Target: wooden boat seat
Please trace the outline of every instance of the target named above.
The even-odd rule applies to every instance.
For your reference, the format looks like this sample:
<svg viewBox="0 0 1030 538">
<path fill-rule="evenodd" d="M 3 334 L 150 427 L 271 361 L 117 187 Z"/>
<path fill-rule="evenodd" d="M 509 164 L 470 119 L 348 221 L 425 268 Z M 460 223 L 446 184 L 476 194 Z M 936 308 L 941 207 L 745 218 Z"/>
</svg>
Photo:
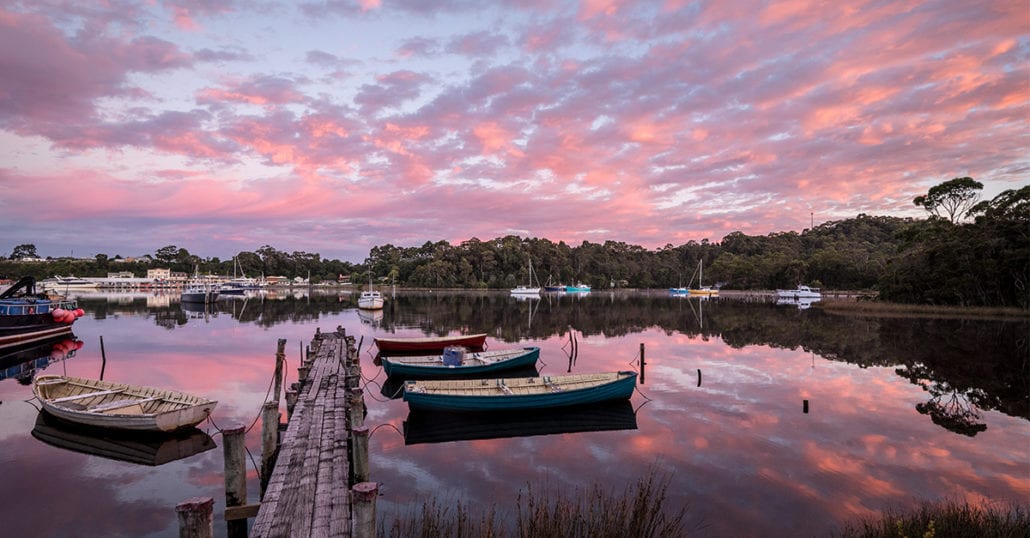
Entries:
<svg viewBox="0 0 1030 538">
<path fill-rule="evenodd" d="M 549 388 L 553 392 L 563 392 L 564 390 L 563 388 L 553 383 L 549 377 L 543 379 L 544 385 Z"/>
<path fill-rule="evenodd" d="M 49 401 L 52 403 L 58 403 L 71 402 L 76 400 L 99 396 L 103 396 L 113 394 L 117 394 L 123 392 L 122 388 L 116 390 L 112 390 L 93 392 L 59 398 L 57 398 Z"/>
<path fill-rule="evenodd" d="M 48 379 L 50 380 L 45 380 L 37 382 L 36 385 L 40 386 L 44 386 L 57 385 L 67 383 L 67 380 L 63 379 Z"/>
<path fill-rule="evenodd" d="M 89 408 L 88 411 L 98 413 L 110 413 L 114 411 L 119 411 L 119 414 L 143 414 L 142 404 L 152 401 L 161 399 L 159 398 L 146 398 L 144 399 L 123 399 L 105 403 Z M 139 406 L 136 410 L 129 409 L 133 406 Z"/>
</svg>

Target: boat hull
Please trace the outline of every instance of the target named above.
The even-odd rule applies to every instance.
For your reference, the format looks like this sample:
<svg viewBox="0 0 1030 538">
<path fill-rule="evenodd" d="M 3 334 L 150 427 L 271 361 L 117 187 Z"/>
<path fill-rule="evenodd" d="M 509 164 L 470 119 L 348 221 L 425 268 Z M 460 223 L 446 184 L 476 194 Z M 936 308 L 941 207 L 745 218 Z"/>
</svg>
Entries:
<svg viewBox="0 0 1030 538">
<path fill-rule="evenodd" d="M 402 338 L 378 337 L 373 340 L 381 353 L 422 351 L 428 352 L 436 350 L 440 351 L 449 346 L 463 346 L 471 348 L 481 348 L 485 345 L 486 333 L 450 336 L 444 337 L 424 337 Z"/>
<path fill-rule="evenodd" d="M 409 381 L 405 383 L 403 399 L 414 409 L 432 409 L 470 412 L 508 410 L 525 410 L 575 406 L 614 400 L 629 399 L 636 385 L 637 373 L 624 371 L 601 374 L 585 374 L 528 378 L 495 379 L 462 381 Z M 582 388 L 555 390 L 550 386 L 576 386 L 573 381 L 594 378 L 603 380 Z"/>
<path fill-rule="evenodd" d="M 195 426 L 207 418 L 218 402 L 175 391 L 88 379 L 50 375 L 36 377 L 33 386 L 33 391 L 47 413 L 62 420 L 91 427 L 142 432 L 171 432 Z"/>
<path fill-rule="evenodd" d="M 181 302 L 198 303 L 212 303 L 217 301 L 219 295 L 219 291 L 184 291 L 181 295 Z"/>
<path fill-rule="evenodd" d="M 378 295 L 372 296 L 363 294 L 358 301 L 358 308 L 365 310 L 380 310 L 384 308 L 384 299 Z"/>
<path fill-rule="evenodd" d="M 42 342 L 50 339 L 71 334 L 72 328 L 70 324 L 50 322 L 51 323 L 41 323 L 27 327 L 14 328 L 0 327 L 0 348 L 4 348 L 29 344 L 38 342 Z"/>
<path fill-rule="evenodd" d="M 491 362 L 463 365 L 446 365 L 443 356 L 421 357 L 382 357 L 381 362 L 384 370 L 390 377 L 439 377 L 464 376 L 486 374 L 534 365 L 539 358 L 540 347 L 524 347 L 516 353 L 512 350 L 493 351 L 480 353 L 470 352 L 468 359 L 475 362 L 480 355 L 486 360 L 488 355 L 498 356 L 507 351 L 512 351 L 510 357 Z"/>
</svg>

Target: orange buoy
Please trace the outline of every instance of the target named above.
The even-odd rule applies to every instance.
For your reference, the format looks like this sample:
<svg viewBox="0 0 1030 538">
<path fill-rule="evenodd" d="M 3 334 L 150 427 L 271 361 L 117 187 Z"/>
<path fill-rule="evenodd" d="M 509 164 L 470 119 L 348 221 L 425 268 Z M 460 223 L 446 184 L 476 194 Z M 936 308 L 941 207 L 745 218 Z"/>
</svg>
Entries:
<svg viewBox="0 0 1030 538">
<path fill-rule="evenodd" d="M 68 311 L 61 308 L 57 308 L 52 311 L 53 318 L 57 321 L 60 321 L 66 315 Z"/>
</svg>

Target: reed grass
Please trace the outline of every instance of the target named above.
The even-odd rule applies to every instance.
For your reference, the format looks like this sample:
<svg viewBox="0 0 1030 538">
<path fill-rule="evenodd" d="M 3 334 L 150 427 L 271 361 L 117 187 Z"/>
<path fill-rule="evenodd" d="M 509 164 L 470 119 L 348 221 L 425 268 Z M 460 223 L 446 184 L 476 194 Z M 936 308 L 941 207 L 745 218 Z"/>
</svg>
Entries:
<svg viewBox="0 0 1030 538">
<path fill-rule="evenodd" d="M 475 517 L 461 503 L 442 508 L 435 498 L 423 504 L 421 510 L 406 517 L 397 516 L 388 526 L 383 522 L 378 526 L 380 536 L 395 538 L 479 537 L 486 538 L 622 538 L 631 536 L 645 538 L 668 538 L 686 536 L 684 525 L 686 507 L 672 513 L 667 513 L 666 504 L 669 479 L 652 473 L 619 494 L 596 485 L 587 493 L 577 489 L 571 497 L 556 491 L 537 492 L 531 485 L 519 493 L 514 523 L 502 524 L 495 509 L 484 515 Z"/>
<path fill-rule="evenodd" d="M 1030 514 L 1024 506 L 1012 505 L 1002 509 L 991 506 L 972 505 L 967 502 L 942 501 L 924 503 L 912 510 L 904 511 L 889 508 L 877 519 L 869 519 L 846 524 L 840 538 L 943 538 L 947 537 L 994 538 L 1024 538 L 1030 535 Z"/>
</svg>

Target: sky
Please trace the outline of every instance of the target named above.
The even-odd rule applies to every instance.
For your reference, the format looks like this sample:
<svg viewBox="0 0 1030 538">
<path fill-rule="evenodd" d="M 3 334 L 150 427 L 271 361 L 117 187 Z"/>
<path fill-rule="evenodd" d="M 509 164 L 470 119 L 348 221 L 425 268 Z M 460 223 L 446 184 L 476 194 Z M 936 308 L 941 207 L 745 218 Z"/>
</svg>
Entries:
<svg viewBox="0 0 1030 538">
<path fill-rule="evenodd" d="M 707 239 L 714 242 L 735 231 L 758 236 L 861 215 L 924 216 L 911 199 L 954 177 L 970 176 L 984 184 L 984 199 L 1030 183 L 1030 8 L 1025 0 L 887 1 L 753 1 L 343 0 L 289 2 L 196 0 L 0 1 L 0 256 L 31 243 L 41 256 L 139 256 L 173 244 L 199 256 L 224 258 L 265 247 L 361 263 L 376 245 L 413 246 L 515 235 L 579 244 L 618 241 L 653 249 Z"/>
</svg>

